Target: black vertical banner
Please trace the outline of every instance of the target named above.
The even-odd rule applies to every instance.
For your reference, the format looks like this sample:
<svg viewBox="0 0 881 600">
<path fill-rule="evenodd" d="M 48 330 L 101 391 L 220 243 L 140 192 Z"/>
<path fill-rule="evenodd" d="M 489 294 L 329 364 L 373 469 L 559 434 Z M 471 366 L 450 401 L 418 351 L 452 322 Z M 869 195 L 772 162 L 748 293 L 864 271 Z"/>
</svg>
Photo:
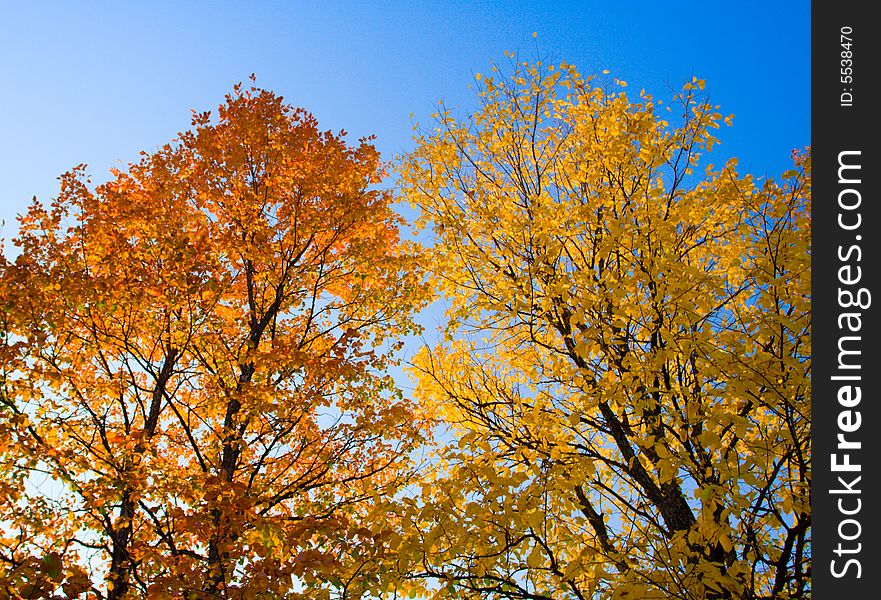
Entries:
<svg viewBox="0 0 881 600">
<path fill-rule="evenodd" d="M 877 209 L 881 176 L 877 140 L 871 138 L 879 132 L 877 74 L 881 29 L 867 2 L 835 2 L 826 0 L 812 4 L 812 334 L 812 581 L 814 598 L 868 599 L 881 597 L 881 573 L 879 528 L 881 468 L 881 363 L 878 359 L 878 316 L 881 305 L 879 282 L 881 218 Z"/>
</svg>

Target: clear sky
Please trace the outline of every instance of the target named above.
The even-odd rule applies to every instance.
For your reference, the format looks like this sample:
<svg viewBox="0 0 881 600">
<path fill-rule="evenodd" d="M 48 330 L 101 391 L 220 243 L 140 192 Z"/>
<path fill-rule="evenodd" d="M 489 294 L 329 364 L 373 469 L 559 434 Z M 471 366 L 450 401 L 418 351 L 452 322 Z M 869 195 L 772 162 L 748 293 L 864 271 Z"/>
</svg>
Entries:
<svg viewBox="0 0 881 600">
<path fill-rule="evenodd" d="M 536 48 L 546 56 L 575 64 L 585 74 L 607 69 L 631 85 L 664 97 L 668 82 L 677 86 L 694 75 L 707 79 L 712 101 L 736 116 L 733 127 L 720 132 L 723 153 L 740 157 L 743 170 L 773 174 L 785 169 L 790 149 L 807 145 L 810 139 L 810 5 L 809 1 L 669 2 L 390 1 L 331 2 L 269 1 L 231 2 L 60 2 L 0 0 L 0 217 L 7 221 L 2 237 L 14 234 L 13 218 L 35 194 L 45 199 L 55 194 L 58 174 L 79 163 L 89 163 L 95 180 L 103 180 L 109 167 L 136 160 L 138 152 L 155 148 L 189 125 L 190 110 L 215 108 L 233 85 L 256 72 L 258 84 L 313 112 L 324 129 L 346 129 L 354 137 L 374 133 L 386 159 L 411 147 L 411 117 L 424 124 L 438 99 L 466 110 L 474 98 L 468 88 L 473 76 L 509 50 L 531 56 Z"/>
<path fill-rule="evenodd" d="M 789 166 L 789 152 L 810 142 L 810 5 L 808 1 L 673 2 L 429 1 L 349 2 L 251 1 L 55 2 L 0 0 L 0 217 L 6 221 L 0 236 L 7 239 L 15 235 L 15 217 L 35 195 L 46 201 L 57 192 L 56 176 L 77 164 L 88 163 L 95 182 L 105 180 L 109 168 L 137 160 L 139 151 L 155 149 L 189 126 L 191 109 L 215 109 L 232 86 L 255 72 L 258 84 L 313 112 L 322 128 L 349 131 L 352 139 L 373 133 L 386 160 L 411 148 L 412 119 L 425 124 L 439 99 L 467 111 L 473 105 L 472 78 L 511 51 L 574 63 L 584 75 L 607 70 L 636 89 L 643 88 L 661 98 L 694 75 L 706 80 L 711 99 L 724 114 L 735 113 L 734 126 L 721 131 L 718 164 L 727 156 L 738 156 L 742 171 L 774 176 Z"/>
</svg>

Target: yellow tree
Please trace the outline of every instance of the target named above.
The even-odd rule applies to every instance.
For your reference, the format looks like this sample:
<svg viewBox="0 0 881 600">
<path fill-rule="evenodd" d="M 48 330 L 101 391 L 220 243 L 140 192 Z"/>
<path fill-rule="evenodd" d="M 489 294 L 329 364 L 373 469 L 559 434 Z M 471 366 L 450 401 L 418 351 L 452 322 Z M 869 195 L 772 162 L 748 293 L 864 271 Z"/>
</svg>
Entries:
<svg viewBox="0 0 881 600">
<path fill-rule="evenodd" d="M 436 469 L 419 496 L 403 503 L 410 527 L 400 540 L 400 567 L 424 592 L 477 598 L 792 598 L 810 595 L 809 213 L 810 161 L 808 153 L 795 154 L 795 167 L 776 183 L 737 174 L 735 160 L 720 167 L 705 164 L 723 118 L 707 100 L 702 80 L 692 80 L 667 104 L 644 93 L 628 97 L 625 82 L 582 78 L 572 66 L 516 63 L 509 75 L 478 76 L 480 109 L 462 121 L 443 108 L 400 167 L 401 189 L 437 237 L 431 260 L 435 279 L 450 302 L 444 342 L 420 352 L 414 364 L 418 396 L 448 428 L 454 442 L 439 449 Z"/>
<path fill-rule="evenodd" d="M 409 452 L 423 438 L 420 421 L 387 374 L 402 336 L 417 329 L 410 317 L 426 297 L 413 246 L 398 237 L 399 217 L 391 210 L 389 193 L 374 189 L 383 175 L 378 153 L 367 139 L 352 147 L 339 135 L 320 131 L 314 118 L 268 91 L 237 86 L 214 116 L 196 113 L 191 130 L 94 189 L 80 167 L 61 177 L 61 191 L 48 208 L 36 202 L 21 219 L 17 260 L 3 265 L 4 421 L 26 445 L 6 450 L 4 466 L 18 478 L 0 500 L 44 517 L 23 523 L 5 520 L 3 546 L 9 595 L 21 581 L 39 586 L 29 597 L 46 597 L 63 585 L 72 598 L 89 588 L 101 598 L 157 598 L 358 597 L 377 584 L 388 521 L 378 512 L 377 495 L 393 495 L 413 474 Z M 31 484 L 39 471 L 46 474 L 43 487 Z M 20 565 L 28 559 L 35 565 L 25 574 Z"/>
</svg>

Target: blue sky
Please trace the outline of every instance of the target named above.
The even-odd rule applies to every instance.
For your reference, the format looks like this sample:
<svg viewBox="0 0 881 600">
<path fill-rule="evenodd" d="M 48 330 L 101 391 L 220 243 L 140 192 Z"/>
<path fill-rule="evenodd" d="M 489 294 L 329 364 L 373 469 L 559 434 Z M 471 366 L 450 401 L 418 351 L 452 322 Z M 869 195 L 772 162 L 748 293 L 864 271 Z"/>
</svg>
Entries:
<svg viewBox="0 0 881 600">
<path fill-rule="evenodd" d="M 473 105 L 472 78 L 511 51 L 574 63 L 584 75 L 609 69 L 612 75 L 663 98 L 693 75 L 705 79 L 712 98 L 724 114 L 735 113 L 734 126 L 721 131 L 716 165 L 729 156 L 738 156 L 742 171 L 772 176 L 789 167 L 789 152 L 810 142 L 810 3 L 806 1 L 760 2 L 463 2 L 281 2 L 27 2 L 0 0 L 0 218 L 6 221 L 0 233 L 7 240 L 16 233 L 14 218 L 35 195 L 46 201 L 57 192 L 57 175 L 79 163 L 88 163 L 95 183 L 105 180 L 109 168 L 137 160 L 139 151 L 155 149 L 189 126 L 191 110 L 214 109 L 233 85 L 255 72 L 258 83 L 315 114 L 322 128 L 349 131 L 352 139 L 373 133 L 386 160 L 412 148 L 412 120 L 426 124 L 439 99 L 466 112 Z"/>
<path fill-rule="evenodd" d="M 34 195 L 46 199 L 56 193 L 56 176 L 78 163 L 87 162 L 96 181 L 105 179 L 108 168 L 136 160 L 139 150 L 156 148 L 189 125 L 190 109 L 213 109 L 234 84 L 256 72 L 258 84 L 315 113 L 322 128 L 377 135 L 377 145 L 387 159 L 411 147 L 411 118 L 425 124 L 438 99 L 466 110 L 474 100 L 469 87 L 474 73 L 487 70 L 491 60 L 502 61 L 507 50 L 530 56 L 534 51 L 575 64 L 584 74 L 609 69 L 613 75 L 663 97 L 669 83 L 677 86 L 694 74 L 707 80 L 712 101 L 736 116 L 733 127 L 721 132 L 722 154 L 739 156 L 743 170 L 772 175 L 786 168 L 790 149 L 807 145 L 810 138 L 810 3 L 806 1 L 772 2 L 439 2 L 25 2 L 0 0 L 0 217 L 6 220 L 1 236 L 14 235 L 14 217 Z"/>
<path fill-rule="evenodd" d="M 412 119 L 426 124 L 439 99 L 466 112 L 475 102 L 469 87 L 476 72 L 485 72 L 509 50 L 575 64 L 584 75 L 609 69 L 612 75 L 661 97 L 693 76 L 705 79 L 713 102 L 735 115 L 734 126 L 720 131 L 717 165 L 727 156 L 738 156 L 741 170 L 772 177 L 790 166 L 789 153 L 810 143 L 810 4 L 807 0 L 718 2 L 596 1 L 436 1 L 342 2 L 248 1 L 59 2 L 0 0 L 0 220 L 0 239 L 15 236 L 14 215 L 23 211 L 34 195 L 46 201 L 57 192 L 56 176 L 80 163 L 89 163 L 94 182 L 105 180 L 109 168 L 137 160 L 139 151 L 155 149 L 189 126 L 191 110 L 214 109 L 234 85 L 255 72 L 258 84 L 313 112 L 322 128 L 349 131 L 352 139 L 373 133 L 386 160 L 412 148 Z M 427 325 L 441 321 L 439 309 L 422 316 Z M 399 370 L 394 370 L 400 384 L 409 387 Z M 411 338 L 408 353 L 417 346 Z"/>
</svg>

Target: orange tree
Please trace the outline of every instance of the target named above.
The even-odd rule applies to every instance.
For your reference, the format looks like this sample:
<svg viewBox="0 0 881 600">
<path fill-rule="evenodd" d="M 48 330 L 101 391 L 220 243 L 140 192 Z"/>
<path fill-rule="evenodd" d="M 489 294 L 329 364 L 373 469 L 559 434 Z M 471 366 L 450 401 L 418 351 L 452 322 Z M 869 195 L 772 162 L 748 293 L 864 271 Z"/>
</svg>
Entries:
<svg viewBox="0 0 881 600">
<path fill-rule="evenodd" d="M 401 509 L 411 524 L 399 540 L 400 566 L 416 591 L 467 598 L 796 598 L 810 595 L 809 211 L 810 157 L 800 152 L 780 184 L 738 174 L 733 160 L 719 166 L 705 164 L 723 118 L 707 100 L 702 80 L 690 81 L 669 105 L 646 94 L 627 95 L 624 82 L 581 77 L 573 67 L 518 63 L 509 75 L 478 76 L 480 109 L 462 121 L 443 108 L 400 166 L 401 190 L 437 237 L 431 256 L 433 275 L 450 302 L 445 341 L 420 353 L 414 363 L 418 397 L 449 427 L 455 442 L 439 449 L 434 475 Z"/>
<path fill-rule="evenodd" d="M 2 467 L 0 556 L 4 597 L 47 597 L 60 588 L 72 597 L 90 590 L 100 598 L 158 598 L 357 597 L 374 587 L 383 565 L 387 519 L 378 512 L 376 497 L 394 495 L 413 473 L 409 452 L 423 438 L 419 419 L 387 374 L 402 336 L 417 329 L 410 318 L 426 297 L 413 246 L 401 240 L 388 193 L 374 189 L 383 174 L 378 154 L 368 139 L 350 147 L 341 136 L 319 131 L 314 117 L 267 91 L 237 86 L 216 114 L 195 114 L 192 129 L 98 187 L 91 186 L 81 166 L 62 176 L 60 194 L 47 206 L 35 202 L 21 219 L 16 261 L 2 263 Z"/>
</svg>

